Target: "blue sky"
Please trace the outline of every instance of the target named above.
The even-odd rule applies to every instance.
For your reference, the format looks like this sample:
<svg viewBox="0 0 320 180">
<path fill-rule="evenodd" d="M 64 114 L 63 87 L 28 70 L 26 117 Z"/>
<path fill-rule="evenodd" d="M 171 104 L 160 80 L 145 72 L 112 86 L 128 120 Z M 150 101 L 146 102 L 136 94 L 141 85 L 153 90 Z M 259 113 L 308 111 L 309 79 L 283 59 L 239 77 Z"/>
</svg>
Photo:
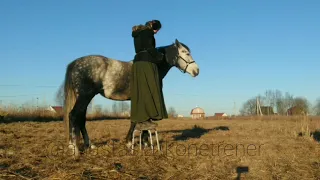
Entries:
<svg viewBox="0 0 320 180">
<path fill-rule="evenodd" d="M 2 104 L 14 103 L 19 104 L 34 101 L 38 97 L 39 103 L 54 104 L 54 96 L 64 77 L 66 66 L 73 60 L 84 55 L 97 54 L 126 61 L 132 60 L 134 53 L 133 43 L 131 35 L 131 27 L 136 24 L 141 24 L 152 19 L 158 19 L 163 23 L 163 28 L 156 36 L 158 46 L 171 44 L 175 38 L 188 45 L 192 51 L 192 55 L 200 67 L 200 73 L 198 77 L 194 78 L 187 74 L 182 74 L 178 69 L 172 69 L 164 80 L 164 92 L 166 105 L 175 107 L 179 114 L 188 115 L 191 109 L 197 106 L 202 107 L 209 116 L 217 112 L 233 113 L 234 101 L 238 110 L 247 99 L 262 93 L 267 89 L 278 89 L 284 92 L 288 91 L 295 96 L 305 96 L 312 104 L 319 97 L 320 55 L 320 10 L 320 1 L 277 0 L 261 1 L 250 0 L 240 1 L 211 0 L 183 1 L 179 0 L 171 1 L 167 0 L 157 1 L 127 1 L 110 0 L 80 1 L 71 0 L 67 1 L 3 0 L 0 7 L 0 20 L 1 24 L 0 33 L 0 99 Z M 97 95 L 94 100 L 94 104 L 100 104 L 111 108 L 112 101 Z"/>
</svg>

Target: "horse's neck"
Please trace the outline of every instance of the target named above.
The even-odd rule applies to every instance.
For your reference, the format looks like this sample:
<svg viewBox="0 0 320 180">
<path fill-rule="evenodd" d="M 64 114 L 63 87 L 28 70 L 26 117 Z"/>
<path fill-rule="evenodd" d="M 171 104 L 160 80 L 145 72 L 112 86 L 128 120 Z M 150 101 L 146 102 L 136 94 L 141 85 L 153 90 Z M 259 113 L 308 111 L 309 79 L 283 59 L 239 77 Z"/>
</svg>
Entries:
<svg viewBox="0 0 320 180">
<path fill-rule="evenodd" d="M 164 63 L 159 65 L 158 67 L 159 71 L 159 74 L 162 80 L 165 77 L 171 68 L 171 67 L 167 61 L 165 62 Z M 162 46 L 156 47 L 157 50 L 162 53 L 166 56 L 166 50 L 172 45 L 168 45 L 166 46 Z"/>
<path fill-rule="evenodd" d="M 164 77 L 165 77 L 170 70 L 171 68 L 171 66 L 170 66 L 166 64 L 167 65 L 165 65 L 161 67 L 160 65 L 159 70 L 159 74 L 162 80 Z"/>
</svg>

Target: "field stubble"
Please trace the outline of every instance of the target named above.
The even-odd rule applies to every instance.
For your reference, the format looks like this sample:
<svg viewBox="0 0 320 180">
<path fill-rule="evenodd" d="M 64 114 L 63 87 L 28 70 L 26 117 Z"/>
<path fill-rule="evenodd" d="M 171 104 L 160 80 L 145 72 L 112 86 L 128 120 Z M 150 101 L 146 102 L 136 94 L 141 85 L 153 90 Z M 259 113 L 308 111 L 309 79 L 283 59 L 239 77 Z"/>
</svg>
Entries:
<svg viewBox="0 0 320 180">
<path fill-rule="evenodd" d="M 307 117 L 285 118 L 275 118 L 263 119 L 255 117 L 250 118 L 238 118 L 226 120 L 209 120 L 172 119 L 160 121 L 158 130 L 162 151 L 152 153 L 149 148 L 140 153 L 138 145 L 133 155 L 126 148 L 123 141 L 129 127 L 129 120 L 87 121 L 87 128 L 90 138 L 97 148 L 83 153 L 78 161 L 73 160 L 68 154 L 66 143 L 63 122 L 20 122 L 4 124 L 0 124 L 0 179 L 143 179 L 235 179 L 241 175 L 241 179 L 320 179 L 320 148 L 319 139 L 320 119 Z"/>
</svg>

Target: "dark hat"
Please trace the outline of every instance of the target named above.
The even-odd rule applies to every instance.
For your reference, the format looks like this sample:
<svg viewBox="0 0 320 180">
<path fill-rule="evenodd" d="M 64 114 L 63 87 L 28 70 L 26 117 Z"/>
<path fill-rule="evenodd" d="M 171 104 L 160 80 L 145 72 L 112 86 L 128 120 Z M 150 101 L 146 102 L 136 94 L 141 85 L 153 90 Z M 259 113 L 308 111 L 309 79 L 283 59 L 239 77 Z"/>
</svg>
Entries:
<svg viewBox="0 0 320 180">
<path fill-rule="evenodd" d="M 148 23 L 152 23 L 153 30 L 157 30 L 161 29 L 162 26 L 160 21 L 158 20 L 154 20 L 146 22 L 146 26 Z"/>
</svg>

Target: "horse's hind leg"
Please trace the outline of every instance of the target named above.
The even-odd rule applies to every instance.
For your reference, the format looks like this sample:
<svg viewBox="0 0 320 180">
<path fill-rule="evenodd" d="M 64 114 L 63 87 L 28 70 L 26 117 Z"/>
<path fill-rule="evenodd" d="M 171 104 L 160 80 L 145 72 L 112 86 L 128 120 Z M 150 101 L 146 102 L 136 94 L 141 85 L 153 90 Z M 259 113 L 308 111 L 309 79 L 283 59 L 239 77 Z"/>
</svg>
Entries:
<svg viewBox="0 0 320 180">
<path fill-rule="evenodd" d="M 86 131 L 87 130 L 83 131 L 85 128 L 86 114 L 87 107 L 94 95 L 79 95 L 72 110 L 69 115 L 69 116 L 71 123 L 71 135 L 72 143 L 74 150 L 74 154 L 77 158 L 79 155 L 79 148 L 80 134 L 80 130 L 82 130 L 83 132 L 82 131 L 84 139 L 84 140 L 88 142 L 88 136 L 86 132 Z"/>
<path fill-rule="evenodd" d="M 86 118 L 85 112 L 83 116 L 81 116 L 85 119 L 81 120 L 81 124 L 80 129 L 82 136 L 84 140 L 84 144 L 86 149 L 89 148 L 94 149 L 95 147 L 96 146 L 92 144 L 90 140 L 85 126 L 86 121 L 85 117 Z"/>
<path fill-rule="evenodd" d="M 77 119 L 78 118 L 76 112 L 77 110 L 75 109 L 76 105 L 73 109 L 69 114 L 70 124 L 70 130 L 71 141 L 69 147 L 73 149 L 73 155 L 76 157 L 80 156 L 79 155 L 79 148 L 80 128 L 78 124 Z"/>
</svg>

